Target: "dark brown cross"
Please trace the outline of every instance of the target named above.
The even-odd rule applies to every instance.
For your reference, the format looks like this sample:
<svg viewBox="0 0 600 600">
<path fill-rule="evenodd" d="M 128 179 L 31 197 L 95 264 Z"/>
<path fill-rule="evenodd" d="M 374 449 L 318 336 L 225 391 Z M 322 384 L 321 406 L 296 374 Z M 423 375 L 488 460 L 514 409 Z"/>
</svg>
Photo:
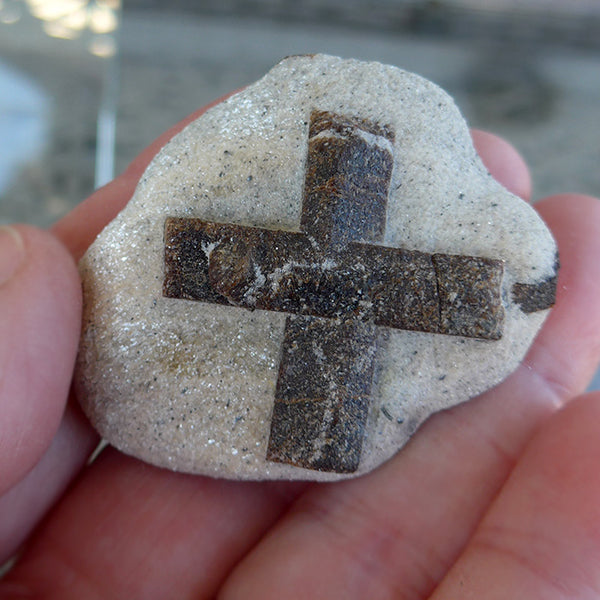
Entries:
<svg viewBox="0 0 600 600">
<path fill-rule="evenodd" d="M 164 296 L 240 307 L 288 313 L 281 355 L 266 459 L 315 470 L 351 473 L 358 467 L 371 396 L 378 326 L 491 340 L 501 338 L 504 315 L 501 299 L 502 261 L 478 257 L 432 254 L 383 246 L 388 195 L 394 162 L 393 153 L 394 134 L 389 127 L 317 110 L 311 116 L 300 231 L 284 231 L 182 218 L 166 219 Z"/>
</svg>

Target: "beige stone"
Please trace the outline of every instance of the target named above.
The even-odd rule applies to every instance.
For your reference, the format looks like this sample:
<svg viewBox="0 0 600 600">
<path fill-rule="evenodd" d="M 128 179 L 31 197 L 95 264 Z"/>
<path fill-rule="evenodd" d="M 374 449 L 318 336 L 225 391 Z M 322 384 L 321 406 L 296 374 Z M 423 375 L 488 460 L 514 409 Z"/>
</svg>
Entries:
<svg viewBox="0 0 600 600">
<path fill-rule="evenodd" d="M 473 149 L 468 128 L 451 98 L 431 82 L 391 66 L 320 55 L 286 58 L 258 82 L 215 107 L 187 127 L 161 150 L 144 174 L 131 201 L 91 246 L 79 265 L 84 287 L 84 320 L 75 386 L 83 409 L 102 436 L 124 452 L 165 468 L 234 479 L 337 479 L 368 472 L 398 451 L 430 414 L 471 398 L 503 380 L 519 364 L 547 315 L 548 308 L 526 312 L 515 299 L 515 284 L 525 284 L 525 296 L 555 276 L 556 247 L 551 235 L 533 208 L 504 189 L 490 176 Z M 310 116 L 316 109 L 392 127 L 395 134 L 393 142 L 394 164 L 390 182 L 383 246 L 424 252 L 481 257 L 504 261 L 501 287 L 504 316 L 501 339 L 488 340 L 380 327 L 367 419 L 358 468 L 352 474 L 322 471 L 266 460 L 287 313 L 163 297 L 165 226 L 168 216 L 286 231 L 299 231 Z"/>
</svg>

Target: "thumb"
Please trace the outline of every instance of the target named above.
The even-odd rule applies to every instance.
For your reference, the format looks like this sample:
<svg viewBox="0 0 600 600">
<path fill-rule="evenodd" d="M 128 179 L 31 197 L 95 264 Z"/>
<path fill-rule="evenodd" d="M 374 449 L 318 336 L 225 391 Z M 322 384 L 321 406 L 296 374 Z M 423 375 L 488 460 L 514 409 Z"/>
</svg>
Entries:
<svg viewBox="0 0 600 600">
<path fill-rule="evenodd" d="M 0 227 L 0 495 L 24 477 L 47 449 L 58 427 L 67 398 L 77 346 L 80 326 L 81 298 L 79 279 L 74 262 L 64 247 L 49 233 L 26 226 Z"/>
</svg>

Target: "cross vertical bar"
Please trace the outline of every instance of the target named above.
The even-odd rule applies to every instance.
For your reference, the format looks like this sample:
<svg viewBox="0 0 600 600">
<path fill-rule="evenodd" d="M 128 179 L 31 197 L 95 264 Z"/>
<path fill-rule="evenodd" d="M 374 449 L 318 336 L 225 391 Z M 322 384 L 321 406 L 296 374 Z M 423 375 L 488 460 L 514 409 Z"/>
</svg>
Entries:
<svg viewBox="0 0 600 600">
<path fill-rule="evenodd" d="M 369 405 L 376 350 L 376 327 L 373 313 L 363 309 L 359 318 L 343 317 L 340 322 L 319 317 L 292 315 L 287 317 L 267 454 L 269 460 L 322 471 L 353 472 L 358 468 Z M 393 166 L 393 134 L 389 129 L 363 120 L 352 119 L 316 110 L 311 116 L 301 224 L 301 230 L 335 261 L 335 253 L 351 242 L 378 242 L 383 240 L 389 187 Z M 322 286 L 327 287 L 327 274 L 323 273 Z M 351 300 L 360 305 L 361 297 Z M 360 288 L 352 291 L 360 295 Z"/>
</svg>

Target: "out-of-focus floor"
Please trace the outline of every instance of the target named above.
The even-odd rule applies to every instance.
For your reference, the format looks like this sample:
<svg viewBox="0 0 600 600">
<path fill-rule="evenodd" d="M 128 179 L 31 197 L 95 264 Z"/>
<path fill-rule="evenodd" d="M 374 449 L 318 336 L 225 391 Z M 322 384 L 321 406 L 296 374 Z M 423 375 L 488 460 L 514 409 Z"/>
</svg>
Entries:
<svg viewBox="0 0 600 600">
<path fill-rule="evenodd" d="M 553 193 L 576 191 L 600 196 L 600 3 L 595 0 L 520 0 L 439 0 L 435 2 L 412 0 L 313 0 L 299 3 L 285 0 L 203 0 L 126 0 L 120 11 L 117 0 L 81 0 L 77 15 L 70 20 L 51 14 L 52 1 L 0 0 L 0 223 L 19 221 L 46 226 L 88 195 L 95 186 L 121 170 L 151 140 L 188 113 L 223 94 L 256 80 L 282 57 L 291 54 L 321 52 L 381 61 L 414 71 L 437 82 L 452 95 L 472 126 L 488 129 L 507 137 L 522 153 L 532 168 L 535 199 Z M 600 389 L 600 375 L 593 386 Z"/>
</svg>

